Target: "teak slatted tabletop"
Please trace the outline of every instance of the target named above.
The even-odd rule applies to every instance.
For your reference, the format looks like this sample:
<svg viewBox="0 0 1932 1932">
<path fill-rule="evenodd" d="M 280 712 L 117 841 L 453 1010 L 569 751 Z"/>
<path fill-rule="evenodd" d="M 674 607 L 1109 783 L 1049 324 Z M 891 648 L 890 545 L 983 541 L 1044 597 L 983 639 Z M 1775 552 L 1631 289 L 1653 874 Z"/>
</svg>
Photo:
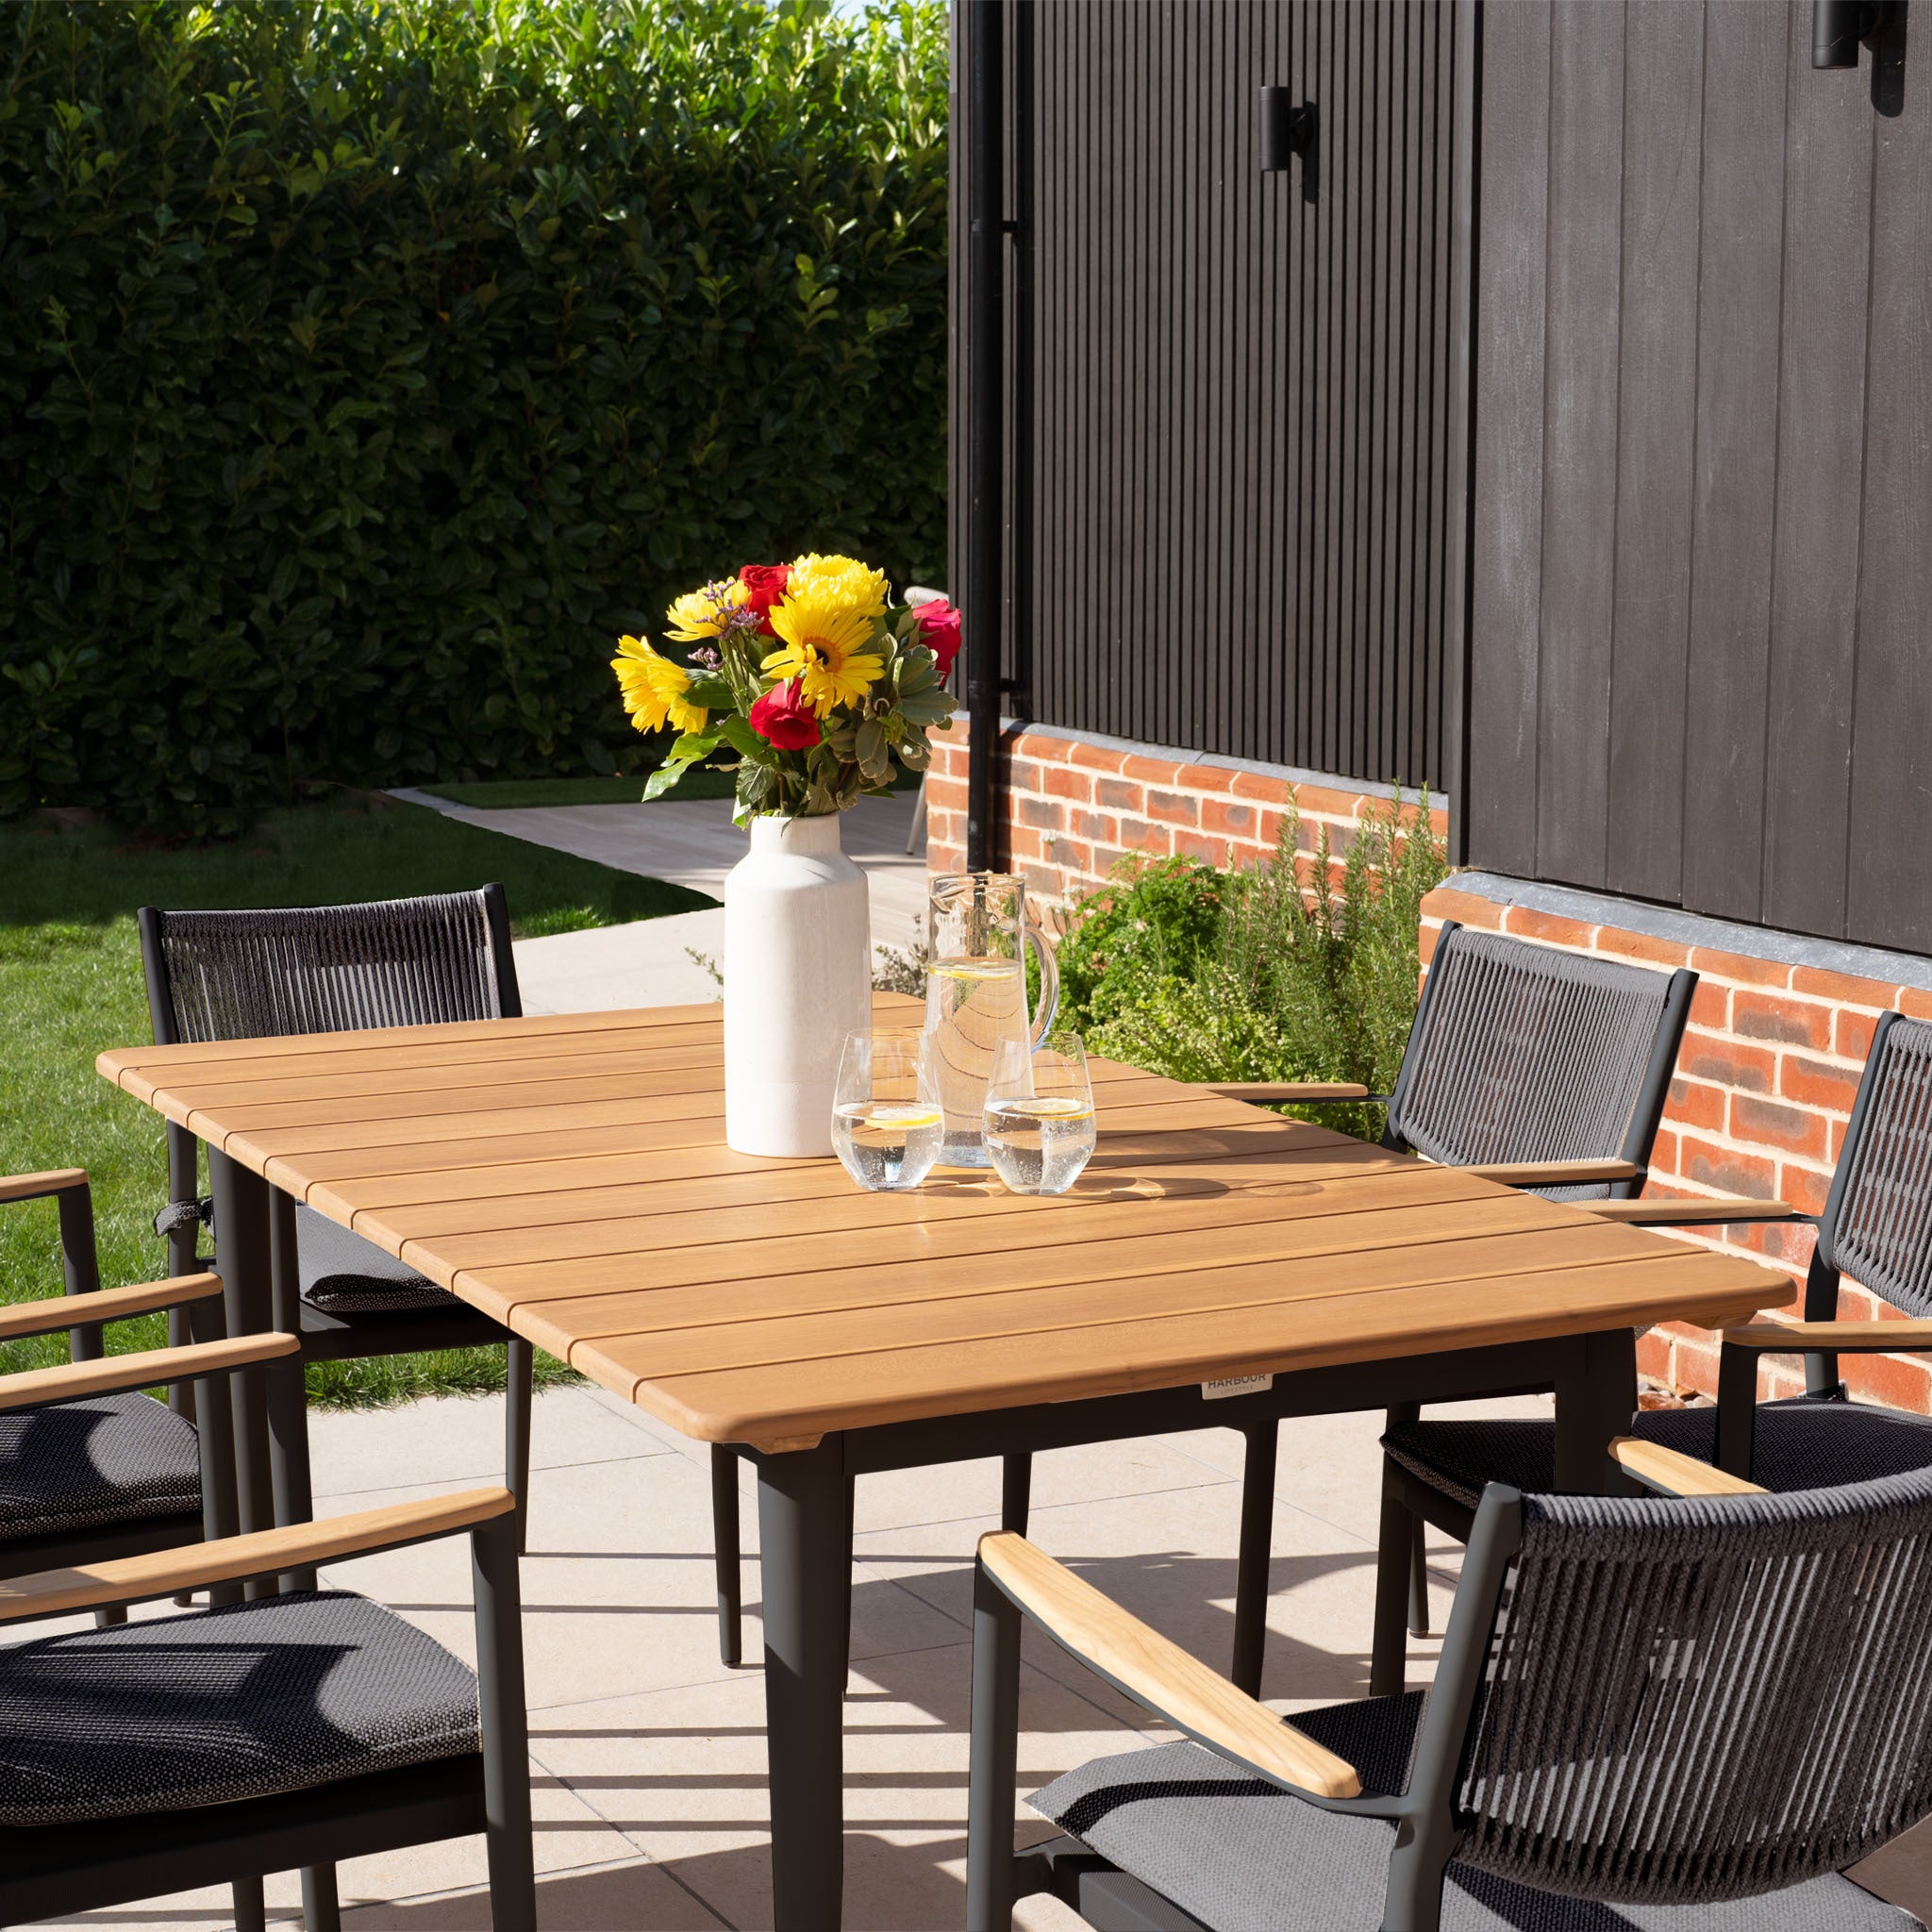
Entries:
<svg viewBox="0 0 1932 1932">
<path fill-rule="evenodd" d="M 236 1326 L 266 1325 L 271 1189 L 353 1228 L 620 1395 L 700 1441 L 746 1445 L 759 1463 L 775 1893 L 781 1925 L 836 1924 L 841 1878 L 840 1717 L 849 1559 L 846 1488 L 855 1473 L 1219 1423 L 1271 1434 L 1279 1416 L 1539 1385 L 1557 1390 L 1559 1482 L 1600 1488 L 1604 1445 L 1634 1407 L 1634 1330 L 1669 1318 L 1717 1326 L 1789 1299 L 1790 1283 L 1761 1265 L 1660 1237 L 1127 1068 L 1095 1061 L 1099 1150 L 1074 1191 L 1057 1199 L 1008 1196 L 991 1177 L 943 1172 L 912 1194 L 864 1194 L 834 1161 L 741 1157 L 724 1146 L 721 1018 L 715 1005 L 109 1051 L 99 1072 L 208 1144 L 223 1271 Z M 881 994 L 881 1019 L 916 1024 L 917 1007 Z M 1225 1401 L 1202 1384 L 1256 1380 Z"/>
</svg>

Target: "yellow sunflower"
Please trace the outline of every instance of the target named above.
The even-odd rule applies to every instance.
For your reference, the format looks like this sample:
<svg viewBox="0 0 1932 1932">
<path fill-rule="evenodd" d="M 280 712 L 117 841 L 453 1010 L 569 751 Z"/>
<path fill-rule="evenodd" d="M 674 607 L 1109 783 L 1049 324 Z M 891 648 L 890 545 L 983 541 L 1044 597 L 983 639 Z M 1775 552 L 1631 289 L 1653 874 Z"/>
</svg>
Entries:
<svg viewBox="0 0 1932 1932">
<path fill-rule="evenodd" d="M 887 608 L 889 586 L 883 572 L 873 570 L 848 556 L 809 553 L 793 560 L 787 593 L 795 596 L 808 593 L 824 598 L 827 604 L 868 617 L 881 616 Z"/>
<path fill-rule="evenodd" d="M 841 597 L 824 594 L 820 584 L 809 579 L 800 591 L 795 575 L 786 596 L 769 612 L 772 628 L 784 646 L 762 659 L 763 673 L 779 680 L 801 679 L 803 694 L 822 718 L 841 703 L 859 704 L 885 666 L 880 656 L 859 648 L 871 641 L 874 625 L 874 614 L 855 610 Z"/>
<path fill-rule="evenodd" d="M 661 729 L 668 723 L 681 731 L 702 731 L 708 721 L 708 710 L 689 702 L 685 695 L 691 681 L 687 670 L 655 652 L 646 640 L 626 635 L 620 638 L 619 654 L 611 662 L 619 681 L 624 704 L 637 730 L 646 732 Z"/>
<path fill-rule="evenodd" d="M 744 586 L 734 579 L 680 595 L 672 602 L 667 610 L 667 633 L 674 640 L 687 643 L 703 643 L 722 634 L 731 611 L 744 603 L 747 593 Z"/>
</svg>

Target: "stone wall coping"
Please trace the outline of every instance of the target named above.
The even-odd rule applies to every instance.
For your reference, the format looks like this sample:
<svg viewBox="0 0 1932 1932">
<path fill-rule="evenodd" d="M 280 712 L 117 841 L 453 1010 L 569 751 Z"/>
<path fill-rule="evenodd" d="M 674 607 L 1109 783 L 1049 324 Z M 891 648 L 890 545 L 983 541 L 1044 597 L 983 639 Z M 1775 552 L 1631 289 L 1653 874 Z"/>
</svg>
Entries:
<svg viewBox="0 0 1932 1932">
<path fill-rule="evenodd" d="M 1932 958 L 1725 921 L 1623 897 L 1472 870 L 1456 872 L 1444 881 L 1445 888 L 1488 900 L 1597 926 L 1607 926 L 1691 947 L 1789 965 L 1806 966 L 1870 980 L 1932 991 Z"/>
<path fill-rule="evenodd" d="M 1393 800 L 1400 795 L 1413 800 L 1420 795 L 1414 789 L 1400 792 L 1396 786 L 1270 762 L 1142 742 L 1099 733 L 1005 717 L 1001 721 L 1002 740 L 1024 734 L 1084 743 L 1149 758 L 1215 769 L 1241 772 L 1284 781 L 1298 786 L 1307 785 L 1341 792 Z M 1447 795 L 1430 791 L 1425 794 L 1431 811 L 1446 811 L 1448 805 Z"/>
</svg>

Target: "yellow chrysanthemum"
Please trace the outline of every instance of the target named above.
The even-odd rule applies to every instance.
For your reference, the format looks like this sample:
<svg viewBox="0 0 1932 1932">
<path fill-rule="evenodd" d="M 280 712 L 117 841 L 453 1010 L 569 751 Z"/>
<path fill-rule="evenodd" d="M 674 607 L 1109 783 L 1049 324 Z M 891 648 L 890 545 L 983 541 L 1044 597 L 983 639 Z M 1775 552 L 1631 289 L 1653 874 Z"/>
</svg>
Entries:
<svg viewBox="0 0 1932 1932">
<path fill-rule="evenodd" d="M 686 669 L 656 653 L 645 639 L 626 635 L 620 638 L 619 654 L 612 661 L 625 708 L 639 732 L 661 730 L 668 723 L 681 731 L 702 731 L 706 725 L 708 712 L 685 698 L 691 680 Z"/>
<path fill-rule="evenodd" d="M 673 640 L 692 644 L 706 642 L 722 633 L 731 611 L 744 603 L 747 593 L 742 583 L 733 580 L 680 595 L 672 602 L 667 610 L 667 633 Z"/>
<path fill-rule="evenodd" d="M 762 659 L 765 674 L 782 681 L 799 677 L 804 696 L 823 718 L 841 703 L 858 704 L 885 668 L 881 656 L 859 648 L 871 640 L 874 626 L 874 615 L 855 610 L 840 598 L 825 595 L 818 583 L 808 580 L 801 591 L 795 575 L 786 596 L 770 612 L 771 625 L 784 646 Z"/>
<path fill-rule="evenodd" d="M 869 617 L 882 616 L 887 607 L 889 587 L 885 575 L 845 556 L 810 553 L 792 561 L 787 593 L 795 596 L 807 594 L 822 598 L 828 606 Z"/>
</svg>

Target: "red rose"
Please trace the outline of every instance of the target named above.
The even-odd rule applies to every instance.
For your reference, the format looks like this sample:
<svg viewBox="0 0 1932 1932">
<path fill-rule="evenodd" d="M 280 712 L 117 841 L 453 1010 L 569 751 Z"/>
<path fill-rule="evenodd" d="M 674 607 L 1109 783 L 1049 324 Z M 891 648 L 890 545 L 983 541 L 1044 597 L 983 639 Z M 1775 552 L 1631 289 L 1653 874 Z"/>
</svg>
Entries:
<svg viewBox="0 0 1932 1932">
<path fill-rule="evenodd" d="M 801 678 L 771 687 L 750 708 L 751 728 L 779 750 L 805 750 L 820 742 L 820 726 L 812 706 L 803 697 Z"/>
<path fill-rule="evenodd" d="M 949 675 L 960 647 L 960 614 L 957 608 L 942 599 L 920 606 L 915 613 L 922 642 L 935 653 L 939 676 L 942 679 Z"/>
<path fill-rule="evenodd" d="M 758 612 L 760 634 L 768 636 L 774 635 L 769 620 L 770 609 L 785 593 L 789 581 L 790 570 L 788 565 L 748 565 L 741 567 L 738 577 L 748 592 L 744 607 Z"/>
</svg>

